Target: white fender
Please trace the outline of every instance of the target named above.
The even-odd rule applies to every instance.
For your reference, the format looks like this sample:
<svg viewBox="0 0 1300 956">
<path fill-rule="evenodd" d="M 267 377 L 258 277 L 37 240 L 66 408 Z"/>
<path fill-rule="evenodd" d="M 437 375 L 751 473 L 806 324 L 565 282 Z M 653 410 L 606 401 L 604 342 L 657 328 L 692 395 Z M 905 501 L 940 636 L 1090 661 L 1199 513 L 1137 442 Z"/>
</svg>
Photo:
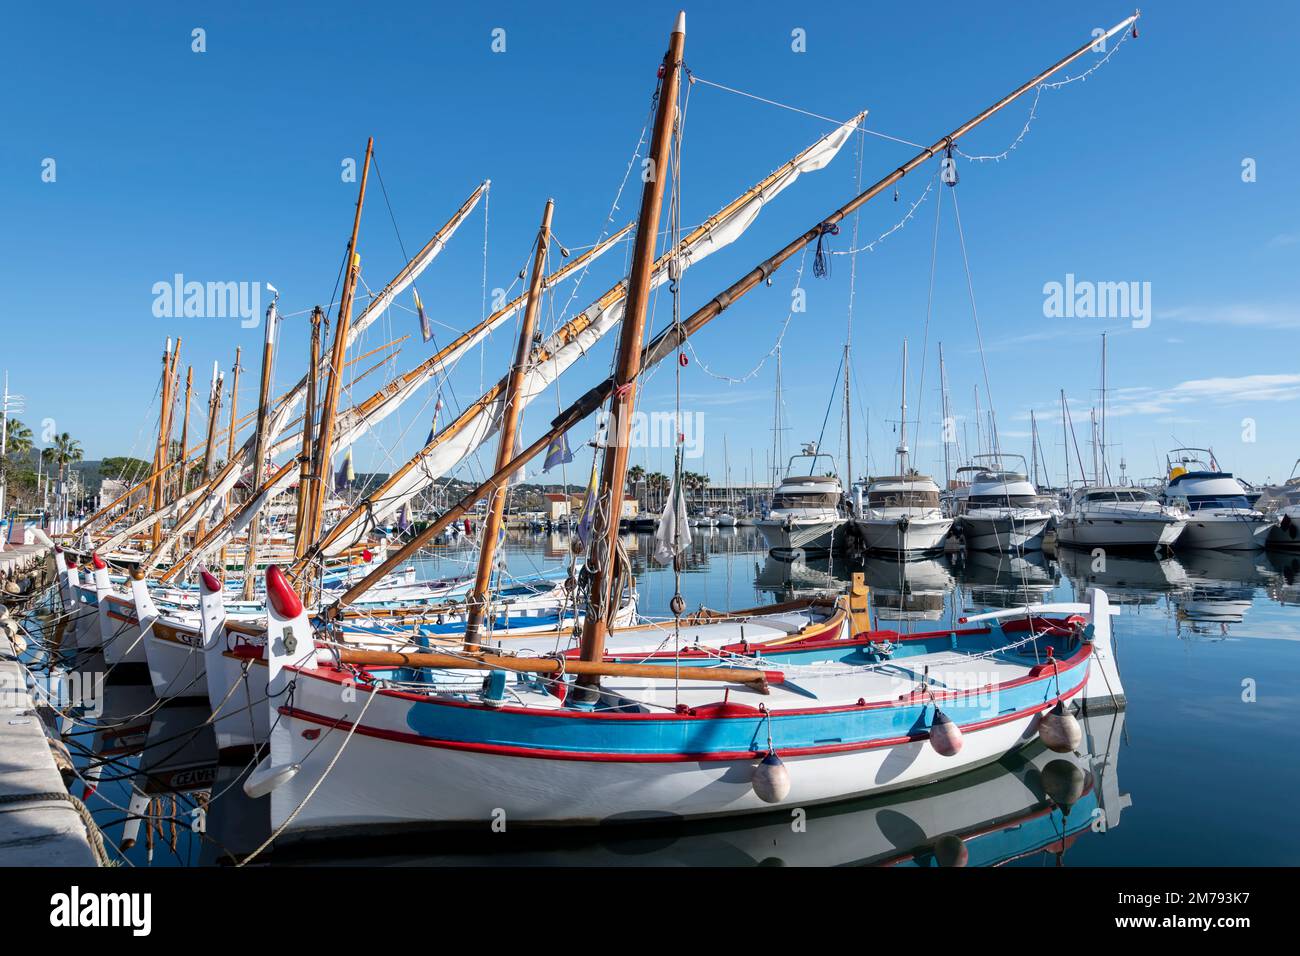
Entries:
<svg viewBox="0 0 1300 956">
<path fill-rule="evenodd" d="M 128 816 L 124 824 L 123 837 L 120 845 L 122 850 L 128 850 L 136 845 L 143 820 L 148 814 L 150 799 L 133 786 L 128 804 Z"/>
<path fill-rule="evenodd" d="M 1091 588 L 1089 596 L 1089 614 L 1094 652 L 1090 665 L 1088 682 L 1079 700 L 1084 713 L 1098 713 L 1121 709 L 1126 706 L 1126 696 L 1121 682 L 1114 650 L 1111 618 L 1120 613 L 1119 608 L 1111 608 L 1108 596 L 1101 588 Z"/>
</svg>

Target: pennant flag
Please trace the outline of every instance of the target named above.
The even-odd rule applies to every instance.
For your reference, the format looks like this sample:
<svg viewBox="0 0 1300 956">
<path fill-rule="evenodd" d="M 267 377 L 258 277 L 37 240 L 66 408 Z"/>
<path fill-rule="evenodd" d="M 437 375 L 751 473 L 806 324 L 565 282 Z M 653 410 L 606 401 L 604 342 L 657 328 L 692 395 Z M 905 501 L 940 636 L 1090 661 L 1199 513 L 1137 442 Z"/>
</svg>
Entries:
<svg viewBox="0 0 1300 956">
<path fill-rule="evenodd" d="M 424 342 L 429 342 L 432 337 L 432 333 L 430 323 L 424 310 L 418 291 L 413 288 L 413 296 L 420 322 L 421 332 Z"/>
<path fill-rule="evenodd" d="M 558 465 L 566 464 L 575 460 L 568 443 L 566 431 L 562 433 L 554 439 L 548 447 L 543 467 L 543 473 L 547 472 L 552 468 Z"/>
<path fill-rule="evenodd" d="M 443 402 L 441 396 L 436 400 L 430 431 L 426 440 L 426 446 L 432 443 L 436 434 L 438 414 L 443 407 Z"/>
<path fill-rule="evenodd" d="M 665 507 L 654 537 L 656 544 L 653 557 L 661 565 L 670 564 L 676 555 L 680 554 L 690 547 L 692 538 L 687 513 L 687 504 L 684 491 L 674 478 Z"/>
<path fill-rule="evenodd" d="M 576 534 L 579 541 L 584 548 L 589 547 L 596 506 L 598 478 L 597 457 L 593 454 L 593 460 L 591 474 Z"/>
<path fill-rule="evenodd" d="M 398 513 L 398 528 L 401 533 L 405 533 L 410 529 L 412 525 L 409 502 L 405 502 Z"/>
<path fill-rule="evenodd" d="M 340 467 L 336 476 L 335 489 L 338 491 L 348 488 L 355 479 L 355 474 L 353 468 L 353 461 L 351 447 L 346 451 L 344 462 Z"/>
</svg>

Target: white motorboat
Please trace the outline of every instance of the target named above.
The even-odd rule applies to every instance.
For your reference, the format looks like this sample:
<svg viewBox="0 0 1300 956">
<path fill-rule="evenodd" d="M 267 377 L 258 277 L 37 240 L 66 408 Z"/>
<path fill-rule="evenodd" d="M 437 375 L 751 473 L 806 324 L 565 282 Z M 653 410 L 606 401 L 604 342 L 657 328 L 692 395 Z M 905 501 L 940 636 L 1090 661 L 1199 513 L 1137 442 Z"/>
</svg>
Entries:
<svg viewBox="0 0 1300 956">
<path fill-rule="evenodd" d="M 1189 514 L 1189 521 L 1179 541 L 1180 545 L 1192 548 L 1227 550 L 1256 550 L 1264 547 L 1273 523 L 1266 515 L 1252 507 L 1242 484 L 1231 473 L 1220 470 L 1211 449 L 1178 448 L 1168 454 L 1168 480 L 1162 497 L 1167 505 L 1184 508 Z"/>
<path fill-rule="evenodd" d="M 766 516 L 756 522 L 770 550 L 780 552 L 824 552 L 833 550 L 847 520 L 841 512 L 843 493 L 839 478 L 834 475 L 832 456 L 817 452 L 816 443 L 809 443 L 803 452 L 790 458 L 786 477 L 777 488 Z M 814 474 L 818 459 L 825 459 L 833 468 L 826 474 Z M 796 469 L 795 462 L 808 459 L 807 473 L 801 468 Z"/>
<path fill-rule="evenodd" d="M 1155 495 L 1144 489 L 1130 486 L 1085 486 L 1077 489 L 1072 493 L 1067 511 L 1059 520 L 1057 526 L 1057 541 L 1063 545 L 1078 548 L 1124 548 L 1154 550 L 1172 547 L 1184 531 L 1189 519 L 1185 511 L 1161 503 Z"/>
<path fill-rule="evenodd" d="M 939 488 L 932 478 L 914 473 L 899 476 L 875 478 L 868 485 L 865 504 L 860 516 L 853 520 L 853 530 L 867 551 L 900 555 L 923 555 L 941 551 L 953 521 L 941 512 L 939 498 Z"/>
<path fill-rule="evenodd" d="M 1027 477 L 1027 467 L 1023 456 L 1004 454 L 972 455 L 972 464 L 956 470 L 959 477 L 969 475 L 969 487 L 964 498 L 960 499 L 960 528 L 968 549 L 978 551 L 1013 552 L 1041 550 L 1044 534 L 1051 516 L 1040 508 L 1040 495 Z M 1007 467 L 1006 461 L 1020 461 L 1020 470 Z"/>
</svg>

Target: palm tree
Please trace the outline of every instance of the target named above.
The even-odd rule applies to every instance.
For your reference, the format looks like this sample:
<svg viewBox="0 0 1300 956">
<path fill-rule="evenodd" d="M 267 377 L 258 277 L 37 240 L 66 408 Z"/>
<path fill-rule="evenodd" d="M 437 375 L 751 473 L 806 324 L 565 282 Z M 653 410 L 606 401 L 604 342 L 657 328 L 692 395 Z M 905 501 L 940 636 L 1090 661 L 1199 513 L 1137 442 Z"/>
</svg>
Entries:
<svg viewBox="0 0 1300 956">
<path fill-rule="evenodd" d="M 84 453 L 78 441 L 73 438 L 66 431 L 55 437 L 53 445 L 48 449 L 50 461 L 58 465 L 60 483 L 64 479 L 67 465 L 83 460 Z"/>
<path fill-rule="evenodd" d="M 642 466 L 636 465 L 628 469 L 627 474 L 627 478 L 630 492 L 635 496 L 637 486 L 646 477 L 646 471 Z"/>
<path fill-rule="evenodd" d="M 6 441 L 6 453 L 20 459 L 26 459 L 33 446 L 33 438 L 31 430 L 23 423 L 16 419 L 12 419 L 7 422 Z"/>
</svg>

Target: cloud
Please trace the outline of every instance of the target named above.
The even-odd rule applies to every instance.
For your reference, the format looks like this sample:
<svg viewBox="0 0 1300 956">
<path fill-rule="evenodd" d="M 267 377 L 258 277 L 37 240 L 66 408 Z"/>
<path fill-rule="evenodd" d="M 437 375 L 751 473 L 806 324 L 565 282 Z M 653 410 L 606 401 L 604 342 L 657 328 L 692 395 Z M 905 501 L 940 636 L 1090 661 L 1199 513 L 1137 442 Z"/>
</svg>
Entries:
<svg viewBox="0 0 1300 956">
<path fill-rule="evenodd" d="M 1156 319 L 1207 325 L 1223 325 L 1247 328 L 1272 329 L 1300 329 L 1300 309 L 1293 305 L 1273 305 L 1243 302 L 1208 306 L 1187 306 L 1156 312 Z"/>
<path fill-rule="evenodd" d="M 1198 379 L 1185 381 L 1169 388 L 1161 389 L 1146 387 L 1118 388 L 1112 391 L 1107 413 L 1115 415 L 1166 415 L 1183 406 L 1201 403 L 1212 403 L 1217 405 L 1259 402 L 1288 402 L 1300 399 L 1300 374 L 1254 374 L 1244 376 Z"/>
</svg>

